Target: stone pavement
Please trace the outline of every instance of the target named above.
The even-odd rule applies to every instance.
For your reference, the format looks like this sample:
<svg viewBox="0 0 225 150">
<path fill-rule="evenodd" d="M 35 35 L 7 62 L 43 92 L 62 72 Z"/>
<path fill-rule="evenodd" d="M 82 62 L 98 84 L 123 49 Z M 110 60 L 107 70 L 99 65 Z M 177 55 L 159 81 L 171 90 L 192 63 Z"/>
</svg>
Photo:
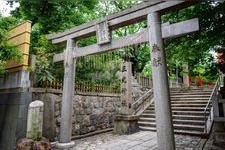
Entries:
<svg viewBox="0 0 225 150">
<path fill-rule="evenodd" d="M 72 149 L 70 150 L 157 150 L 157 142 L 156 133 L 154 132 L 145 131 L 141 131 L 139 132 L 134 134 L 128 135 L 116 135 L 111 132 L 101 134 L 81 139 L 75 140 L 76 144 L 76 146 Z M 201 139 L 200 137 L 191 136 L 179 135 L 175 135 L 176 142 L 176 146 L 177 150 L 195 150 L 200 149 L 199 146 Z"/>
<path fill-rule="evenodd" d="M 139 132 L 134 134 L 128 135 L 118 135 L 111 133 L 113 132 L 104 133 L 89 137 L 76 140 L 75 139 L 76 146 L 72 149 L 70 150 L 157 150 L 157 141 L 156 132 L 145 131 L 141 131 Z M 225 150 L 225 132 L 224 123 L 217 123 L 215 122 L 213 126 L 212 131 L 209 138 L 207 139 L 203 139 L 197 136 L 179 135 L 175 135 L 176 146 L 176 150 Z M 53 148 L 53 150 L 57 150 L 55 149 Z"/>
</svg>

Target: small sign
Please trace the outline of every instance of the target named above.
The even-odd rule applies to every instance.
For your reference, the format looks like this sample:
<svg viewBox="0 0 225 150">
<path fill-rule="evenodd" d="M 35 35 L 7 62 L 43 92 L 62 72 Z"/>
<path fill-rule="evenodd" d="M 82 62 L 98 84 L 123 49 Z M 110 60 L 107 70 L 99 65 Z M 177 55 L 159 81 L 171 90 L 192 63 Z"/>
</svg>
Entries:
<svg viewBox="0 0 225 150">
<path fill-rule="evenodd" d="M 107 21 L 100 22 L 97 24 L 96 25 L 96 29 L 97 41 L 99 45 L 107 43 L 111 42 L 110 41 L 110 34 L 109 30 L 108 21 L 106 20 Z"/>
</svg>

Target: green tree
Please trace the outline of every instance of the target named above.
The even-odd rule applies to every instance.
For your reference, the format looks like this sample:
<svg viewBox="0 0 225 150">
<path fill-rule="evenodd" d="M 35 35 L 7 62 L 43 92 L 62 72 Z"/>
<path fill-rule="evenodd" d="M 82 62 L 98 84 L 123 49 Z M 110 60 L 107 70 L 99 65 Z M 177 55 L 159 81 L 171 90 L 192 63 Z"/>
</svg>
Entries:
<svg viewBox="0 0 225 150">
<path fill-rule="evenodd" d="M 89 14 L 95 6 L 97 2 L 96 0 L 90 1 L 83 0 L 75 1 L 52 1 L 54 0 L 46 1 L 31 1 L 24 0 L 20 1 L 20 6 L 16 10 L 12 12 L 12 15 L 17 18 L 24 20 L 32 20 L 32 29 L 31 38 L 30 53 L 37 55 L 37 62 L 35 71 L 37 75 L 38 80 L 41 81 L 46 80 L 50 80 L 54 79 L 54 75 L 56 78 L 59 72 L 62 76 L 62 65 L 57 65 L 53 64 L 52 59 L 53 55 L 63 50 L 64 45 L 58 46 L 59 47 L 54 46 L 45 38 L 46 34 L 62 31 L 86 22 L 89 17 Z"/>
<path fill-rule="evenodd" d="M 167 61 L 171 66 L 175 66 L 175 61 L 181 62 L 185 61 L 189 63 L 190 73 L 191 75 L 195 76 L 202 72 L 201 76 L 202 75 L 208 78 L 212 79 L 216 77 L 216 73 L 215 72 L 216 68 L 215 62 L 210 51 L 212 51 L 216 45 L 224 46 L 225 20 L 225 2 L 200 2 L 194 6 L 163 16 L 163 21 L 166 22 L 168 21 L 172 23 L 185 20 L 192 18 L 197 17 L 199 18 L 200 26 L 200 31 L 196 33 L 180 38 L 165 41 L 165 47 L 167 55 Z"/>
</svg>

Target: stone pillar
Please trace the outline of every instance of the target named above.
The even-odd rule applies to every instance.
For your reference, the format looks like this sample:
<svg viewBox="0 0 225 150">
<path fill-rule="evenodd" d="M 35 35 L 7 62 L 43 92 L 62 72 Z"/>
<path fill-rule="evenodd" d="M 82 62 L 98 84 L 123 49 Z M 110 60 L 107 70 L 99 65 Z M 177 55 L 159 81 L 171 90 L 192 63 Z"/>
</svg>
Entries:
<svg viewBox="0 0 225 150">
<path fill-rule="evenodd" d="M 132 86 L 131 88 L 132 77 L 131 62 L 126 61 L 124 62 L 123 63 L 121 69 L 122 70 L 121 85 L 121 107 L 122 105 L 120 112 L 120 114 L 124 114 L 128 115 L 132 114 L 132 108 L 131 110 L 132 100 Z"/>
<path fill-rule="evenodd" d="M 188 62 L 183 62 L 183 82 L 184 86 L 189 87 L 189 79 L 188 75 L 189 73 L 188 66 Z"/>
<path fill-rule="evenodd" d="M 131 62 L 126 61 L 124 62 L 123 63 L 121 69 L 122 71 L 121 82 L 121 108 L 119 112 L 119 115 L 115 115 L 114 118 L 114 133 L 121 134 L 131 134 L 139 131 L 138 121 L 139 117 L 135 115 L 132 115 L 132 107 L 131 107 L 133 102 L 132 93 L 132 77 Z"/>
<path fill-rule="evenodd" d="M 36 55 L 32 55 L 34 54 L 30 55 L 29 56 L 29 66 L 30 66 L 32 71 L 30 73 L 30 85 L 31 87 L 35 87 L 36 85 L 36 76 L 35 72 L 36 62 Z"/>
<path fill-rule="evenodd" d="M 155 108 L 156 120 L 157 135 L 158 149 L 161 150 L 175 150 L 175 145 L 173 128 L 171 111 L 171 107 L 169 91 L 168 79 L 166 66 L 165 59 L 165 52 L 163 46 L 162 34 L 161 29 L 161 18 L 159 13 L 158 12 L 154 12 L 149 14 L 148 15 L 149 39 L 149 43 L 152 50 L 151 54 L 152 68 L 153 89 L 154 93 Z"/>
<path fill-rule="evenodd" d="M 179 87 L 179 73 L 178 66 L 178 62 L 176 60 L 176 86 Z"/>
<path fill-rule="evenodd" d="M 36 100 L 36 101 L 30 103 L 29 105 L 28 112 L 27 129 L 26 137 L 34 140 L 38 140 L 42 138 L 42 133 L 43 119 L 43 115 L 44 103 L 41 101 Z"/>
<path fill-rule="evenodd" d="M 75 44 L 74 40 L 70 39 L 68 39 L 67 42 L 67 47 L 65 51 L 64 52 L 65 56 L 64 63 L 64 80 L 63 89 L 62 106 L 61 113 L 60 132 L 59 143 L 56 143 L 56 147 L 62 149 L 67 149 L 72 147 L 75 145 L 74 141 L 71 141 L 72 131 L 72 118 L 73 100 L 74 90 L 75 70 L 75 61 L 73 57 L 73 49 L 75 48 Z"/>
<path fill-rule="evenodd" d="M 51 150 L 52 149 L 49 140 L 43 137 L 42 136 L 43 117 L 44 105 L 45 104 L 41 101 L 37 100 L 32 102 L 29 104 L 28 112 L 27 127 L 27 129 L 26 138 L 22 138 L 17 141 L 16 146 L 16 150 L 39 149 Z"/>
<path fill-rule="evenodd" d="M 137 72 L 139 73 L 136 73 L 136 79 L 139 84 L 140 84 L 141 80 L 140 77 L 141 79 L 141 73 Z"/>
</svg>

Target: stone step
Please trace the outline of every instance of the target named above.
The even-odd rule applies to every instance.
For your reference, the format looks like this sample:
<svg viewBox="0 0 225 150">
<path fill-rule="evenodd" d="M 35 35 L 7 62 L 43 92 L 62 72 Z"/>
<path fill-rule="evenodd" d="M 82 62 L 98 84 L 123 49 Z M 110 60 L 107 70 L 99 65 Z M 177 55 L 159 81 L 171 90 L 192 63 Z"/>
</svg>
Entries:
<svg viewBox="0 0 225 150">
<path fill-rule="evenodd" d="M 202 135 L 206 133 L 204 133 L 205 123 L 205 116 L 204 111 L 207 104 L 211 95 L 212 89 L 201 89 L 197 88 L 189 90 L 188 90 L 176 88 L 169 90 L 172 92 L 170 93 L 171 103 L 172 114 L 174 129 L 175 133 L 184 134 L 198 135 Z M 139 126 L 141 130 L 154 131 L 156 131 L 156 124 L 154 103 L 148 107 L 140 116 L 139 122 Z M 206 114 L 208 117 L 209 113 L 209 109 L 207 109 Z M 210 106 L 212 105 L 210 102 Z"/>
<path fill-rule="evenodd" d="M 175 89 L 170 89 L 170 92 L 178 92 L 182 93 L 195 92 L 212 92 L 213 89 L 202 89 L 204 90 L 198 89 L 189 89 L 191 90 L 186 89 L 186 90 L 181 89 L 173 90 Z"/>
<path fill-rule="evenodd" d="M 180 134 L 195 135 L 199 135 L 197 136 L 204 134 L 204 132 L 197 131 L 185 130 L 179 130 L 175 129 L 174 132 L 176 134 Z M 143 131 L 151 131 L 156 132 L 156 128 L 152 127 L 144 127 L 140 126 L 139 129 Z"/>
<path fill-rule="evenodd" d="M 170 91 L 170 95 L 172 96 L 183 95 L 206 95 L 210 96 L 212 92 L 213 91 L 188 91 L 184 92 L 180 91 Z"/>
<path fill-rule="evenodd" d="M 204 111 L 206 105 L 203 107 L 181 107 L 183 106 L 179 107 L 173 107 L 170 109 L 174 110 L 176 110 L 179 111 L 177 110 L 184 111 Z M 154 110 L 154 106 L 151 106 L 146 109 L 148 110 Z"/>
<path fill-rule="evenodd" d="M 191 120 L 177 119 L 173 119 L 173 123 L 176 124 L 182 124 L 197 125 L 204 125 L 205 122 L 202 120 Z M 148 122 L 153 123 L 151 122 L 156 122 L 156 119 L 154 118 L 148 118 L 140 117 L 139 121 L 142 122 Z"/>
<path fill-rule="evenodd" d="M 204 115 L 204 111 L 186 111 L 176 110 L 172 110 L 172 114 L 176 114 L 174 115 L 178 114 L 193 115 L 200 116 Z M 154 115 L 155 111 L 153 110 L 146 110 L 143 112 L 148 114 L 153 113 Z M 209 112 L 207 110 L 206 112 L 207 116 Z"/>
<path fill-rule="evenodd" d="M 171 101 L 171 104 L 181 104 L 185 105 L 194 104 L 203 104 L 207 105 L 208 101 L 200 100 L 194 100 L 196 101 L 190 100 L 186 100 L 174 101 L 175 100 Z"/>
<path fill-rule="evenodd" d="M 154 127 L 149 127 L 139 126 L 139 129 L 143 131 L 156 131 L 156 128 Z"/>
<path fill-rule="evenodd" d="M 207 101 L 208 103 L 209 97 L 208 98 L 198 97 L 190 97 L 192 98 L 188 97 L 182 98 L 183 97 L 178 97 L 176 98 L 171 98 L 171 101 L 181 101 L 179 100 L 186 101 L 193 101 L 198 100 Z"/>
<path fill-rule="evenodd" d="M 171 95 L 170 97 L 171 99 L 176 98 L 205 98 L 209 99 L 210 95 L 204 95 L 200 94 L 196 95 L 191 95 L 185 94 L 187 95 Z"/>
<path fill-rule="evenodd" d="M 204 126 L 205 123 L 204 120 L 189 120 L 177 119 L 173 119 L 173 123 L 177 124 L 181 124 L 194 125 L 199 125 Z"/>
<path fill-rule="evenodd" d="M 183 90 L 181 91 L 190 90 L 207 90 L 215 88 L 213 86 L 211 87 L 199 87 L 195 86 L 197 87 L 192 86 L 190 87 L 172 87 L 169 89 L 174 90 Z"/>
<path fill-rule="evenodd" d="M 191 120 L 204 120 L 204 116 L 200 116 L 188 115 L 172 115 L 172 118 L 175 119 Z M 149 114 L 151 113 L 147 114 L 149 113 L 144 113 L 140 115 L 140 117 L 147 118 L 155 118 L 155 114 Z"/>
<path fill-rule="evenodd" d="M 175 115 L 187 115 L 200 116 L 204 116 L 204 111 L 186 111 L 172 110 L 172 114 Z M 206 115 L 210 114 L 208 113 L 210 112 L 206 111 Z"/>
<path fill-rule="evenodd" d="M 205 135 L 204 131 L 201 132 L 199 131 L 185 130 L 174 130 L 174 133 L 177 134 L 183 134 L 197 136 L 201 136 Z"/>
<path fill-rule="evenodd" d="M 180 104 L 171 104 L 172 107 L 205 107 L 207 105 L 205 104 L 186 104 L 188 105 Z M 172 109 L 173 109 L 174 108 L 172 108 Z"/>
<path fill-rule="evenodd" d="M 170 91 L 170 95 L 172 96 L 183 95 L 209 95 L 210 96 L 212 92 L 213 91 L 194 91 L 190 92 L 192 91 L 186 92 L 172 91 Z"/>
<path fill-rule="evenodd" d="M 183 130 L 187 130 L 202 131 L 203 133 L 204 129 L 204 125 L 193 125 L 187 124 L 189 125 L 185 124 L 173 124 L 174 129 Z M 138 122 L 139 126 L 140 127 L 144 126 L 145 127 L 155 127 L 156 129 L 156 123 L 154 122 L 149 123 L 151 122 L 139 122 L 141 121 Z"/>
</svg>

